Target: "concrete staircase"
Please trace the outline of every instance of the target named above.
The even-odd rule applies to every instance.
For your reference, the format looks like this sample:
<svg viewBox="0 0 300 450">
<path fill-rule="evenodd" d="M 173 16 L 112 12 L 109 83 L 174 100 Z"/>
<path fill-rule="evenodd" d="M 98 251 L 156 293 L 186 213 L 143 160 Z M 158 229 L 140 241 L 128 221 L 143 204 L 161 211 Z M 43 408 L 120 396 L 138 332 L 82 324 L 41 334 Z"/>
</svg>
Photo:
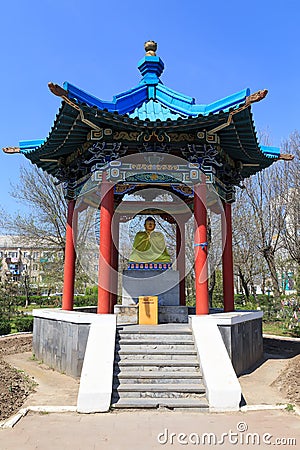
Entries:
<svg viewBox="0 0 300 450">
<path fill-rule="evenodd" d="M 205 391 L 200 370 L 199 363 L 191 329 L 187 324 L 163 324 L 155 326 L 127 325 L 117 327 L 113 388 L 111 406 L 113 408 L 153 408 L 164 407 L 173 409 L 178 408 L 194 408 L 198 410 L 208 411 L 208 405 L 205 395 Z"/>
</svg>

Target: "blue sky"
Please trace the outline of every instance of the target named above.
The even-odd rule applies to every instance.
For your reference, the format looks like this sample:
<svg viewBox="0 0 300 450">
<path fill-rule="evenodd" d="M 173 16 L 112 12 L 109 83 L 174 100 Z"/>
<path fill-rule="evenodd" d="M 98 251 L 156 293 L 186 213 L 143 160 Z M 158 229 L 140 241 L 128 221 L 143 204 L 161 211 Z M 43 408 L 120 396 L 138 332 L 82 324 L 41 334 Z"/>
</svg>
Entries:
<svg viewBox="0 0 300 450">
<path fill-rule="evenodd" d="M 61 101 L 48 91 L 47 83 L 51 81 L 61 84 L 68 81 L 104 100 L 110 100 L 113 95 L 135 86 L 140 78 L 136 63 L 144 56 L 143 43 L 151 38 L 158 43 L 158 54 L 166 64 L 162 80 L 169 87 L 196 98 L 197 103 L 209 103 L 248 87 L 252 91 L 267 88 L 269 93 L 265 100 L 252 107 L 257 130 L 269 130 L 270 144 L 278 146 L 295 130 L 300 128 L 299 103 L 300 58 L 299 31 L 300 7 L 298 1 L 253 0 L 249 1 L 193 0 L 184 2 L 165 0 L 159 2 L 82 0 L 12 0 L 1 3 L 0 32 L 0 53 L 1 57 L 0 86 L 0 147 L 18 145 L 19 140 L 44 138 L 48 135 Z M 1 176 L 0 181 L 1 196 L 0 205 L 11 212 L 23 208 L 9 197 L 10 182 L 18 181 L 19 166 L 26 163 L 25 157 L 20 155 L 5 155 L 1 150 L 0 157 Z"/>
</svg>

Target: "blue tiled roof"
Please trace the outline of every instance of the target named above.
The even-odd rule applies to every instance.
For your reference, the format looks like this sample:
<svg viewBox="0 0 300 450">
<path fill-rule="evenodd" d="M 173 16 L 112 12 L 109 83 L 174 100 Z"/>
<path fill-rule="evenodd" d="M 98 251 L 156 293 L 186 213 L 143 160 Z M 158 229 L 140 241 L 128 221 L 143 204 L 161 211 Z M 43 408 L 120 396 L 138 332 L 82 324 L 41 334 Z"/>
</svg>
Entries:
<svg viewBox="0 0 300 450">
<path fill-rule="evenodd" d="M 195 117 L 200 114 L 205 116 L 209 114 L 218 112 L 222 110 L 227 111 L 231 108 L 238 107 L 240 104 L 245 102 L 247 96 L 250 95 L 250 90 L 246 89 L 210 104 L 196 104 L 195 99 L 175 91 L 163 85 L 160 76 L 163 71 L 164 65 L 161 59 L 156 56 L 145 56 L 139 63 L 138 67 L 142 75 L 140 83 L 135 87 L 113 97 L 112 101 L 104 101 L 86 92 L 67 82 L 65 82 L 63 86 L 66 91 L 69 98 L 92 107 L 96 107 L 101 110 L 107 110 L 110 112 L 117 112 L 120 114 L 128 114 L 132 117 L 138 117 L 144 120 L 147 119 L 154 121 L 158 119 L 167 118 L 174 120 L 180 117 Z"/>
<path fill-rule="evenodd" d="M 153 99 L 143 103 L 141 106 L 136 108 L 133 112 L 128 115 L 133 118 L 137 117 L 141 120 L 149 119 L 150 121 L 154 121 L 158 119 L 162 121 L 169 119 L 176 120 L 180 117 L 186 117 L 186 115 L 178 113 L 173 112 L 170 108 L 168 108 L 158 101 Z"/>
<path fill-rule="evenodd" d="M 68 82 L 64 83 L 63 98 L 67 97 L 77 103 L 85 117 L 101 129 L 106 126 L 121 130 L 127 130 L 143 132 L 145 129 L 176 132 L 180 130 L 184 132 L 202 130 L 208 131 L 217 128 L 222 150 L 234 160 L 241 162 L 244 166 L 241 173 L 243 177 L 247 177 L 256 172 L 271 165 L 280 155 L 280 148 L 259 146 L 250 107 L 242 108 L 235 112 L 234 118 L 227 124 L 232 112 L 245 104 L 247 98 L 250 94 L 250 90 L 246 89 L 222 99 L 209 104 L 197 104 L 194 98 L 177 92 L 163 85 L 160 77 L 164 69 L 164 64 L 158 56 L 145 56 L 138 65 L 142 78 L 137 86 L 113 97 L 112 101 L 104 101 L 81 90 Z M 78 111 L 66 101 L 62 105 L 55 122 L 46 140 L 26 141 L 20 141 L 20 152 L 40 167 L 49 172 L 54 174 L 57 168 L 56 160 L 72 153 L 77 148 L 85 143 L 91 127 L 82 120 L 78 119 Z"/>
</svg>

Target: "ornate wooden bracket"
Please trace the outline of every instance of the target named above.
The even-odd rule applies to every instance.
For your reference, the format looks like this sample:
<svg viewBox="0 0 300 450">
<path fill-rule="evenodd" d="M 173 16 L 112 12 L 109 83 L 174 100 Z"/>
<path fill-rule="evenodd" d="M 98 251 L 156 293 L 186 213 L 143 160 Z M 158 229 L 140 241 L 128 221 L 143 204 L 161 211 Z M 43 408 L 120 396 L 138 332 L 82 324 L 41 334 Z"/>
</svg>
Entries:
<svg viewBox="0 0 300 450">
<path fill-rule="evenodd" d="M 2 149 L 4 153 L 9 154 L 21 153 L 20 152 L 20 148 L 18 147 L 6 147 Z"/>
<path fill-rule="evenodd" d="M 265 98 L 268 93 L 268 90 L 266 89 L 262 90 L 260 90 L 250 95 L 246 98 L 246 105 L 249 105 L 256 102 L 260 101 Z"/>
<path fill-rule="evenodd" d="M 290 154 L 280 154 L 278 158 L 278 160 L 290 161 L 294 159 L 294 155 Z"/>
<path fill-rule="evenodd" d="M 54 82 L 49 82 L 48 85 L 49 89 L 53 94 L 57 96 L 62 97 L 66 96 L 67 98 L 68 93 L 67 91 L 57 84 L 53 83 Z"/>
</svg>

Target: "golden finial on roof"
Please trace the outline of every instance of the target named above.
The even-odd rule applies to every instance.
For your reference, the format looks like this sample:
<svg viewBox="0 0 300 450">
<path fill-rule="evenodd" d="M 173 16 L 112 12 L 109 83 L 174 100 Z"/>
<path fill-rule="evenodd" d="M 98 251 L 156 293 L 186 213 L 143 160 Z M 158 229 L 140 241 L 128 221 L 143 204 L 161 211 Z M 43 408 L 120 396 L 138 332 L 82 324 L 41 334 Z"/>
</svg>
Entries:
<svg viewBox="0 0 300 450">
<path fill-rule="evenodd" d="M 155 41 L 150 40 L 146 42 L 145 41 L 144 47 L 146 52 L 146 56 L 156 56 L 157 44 Z"/>
</svg>

